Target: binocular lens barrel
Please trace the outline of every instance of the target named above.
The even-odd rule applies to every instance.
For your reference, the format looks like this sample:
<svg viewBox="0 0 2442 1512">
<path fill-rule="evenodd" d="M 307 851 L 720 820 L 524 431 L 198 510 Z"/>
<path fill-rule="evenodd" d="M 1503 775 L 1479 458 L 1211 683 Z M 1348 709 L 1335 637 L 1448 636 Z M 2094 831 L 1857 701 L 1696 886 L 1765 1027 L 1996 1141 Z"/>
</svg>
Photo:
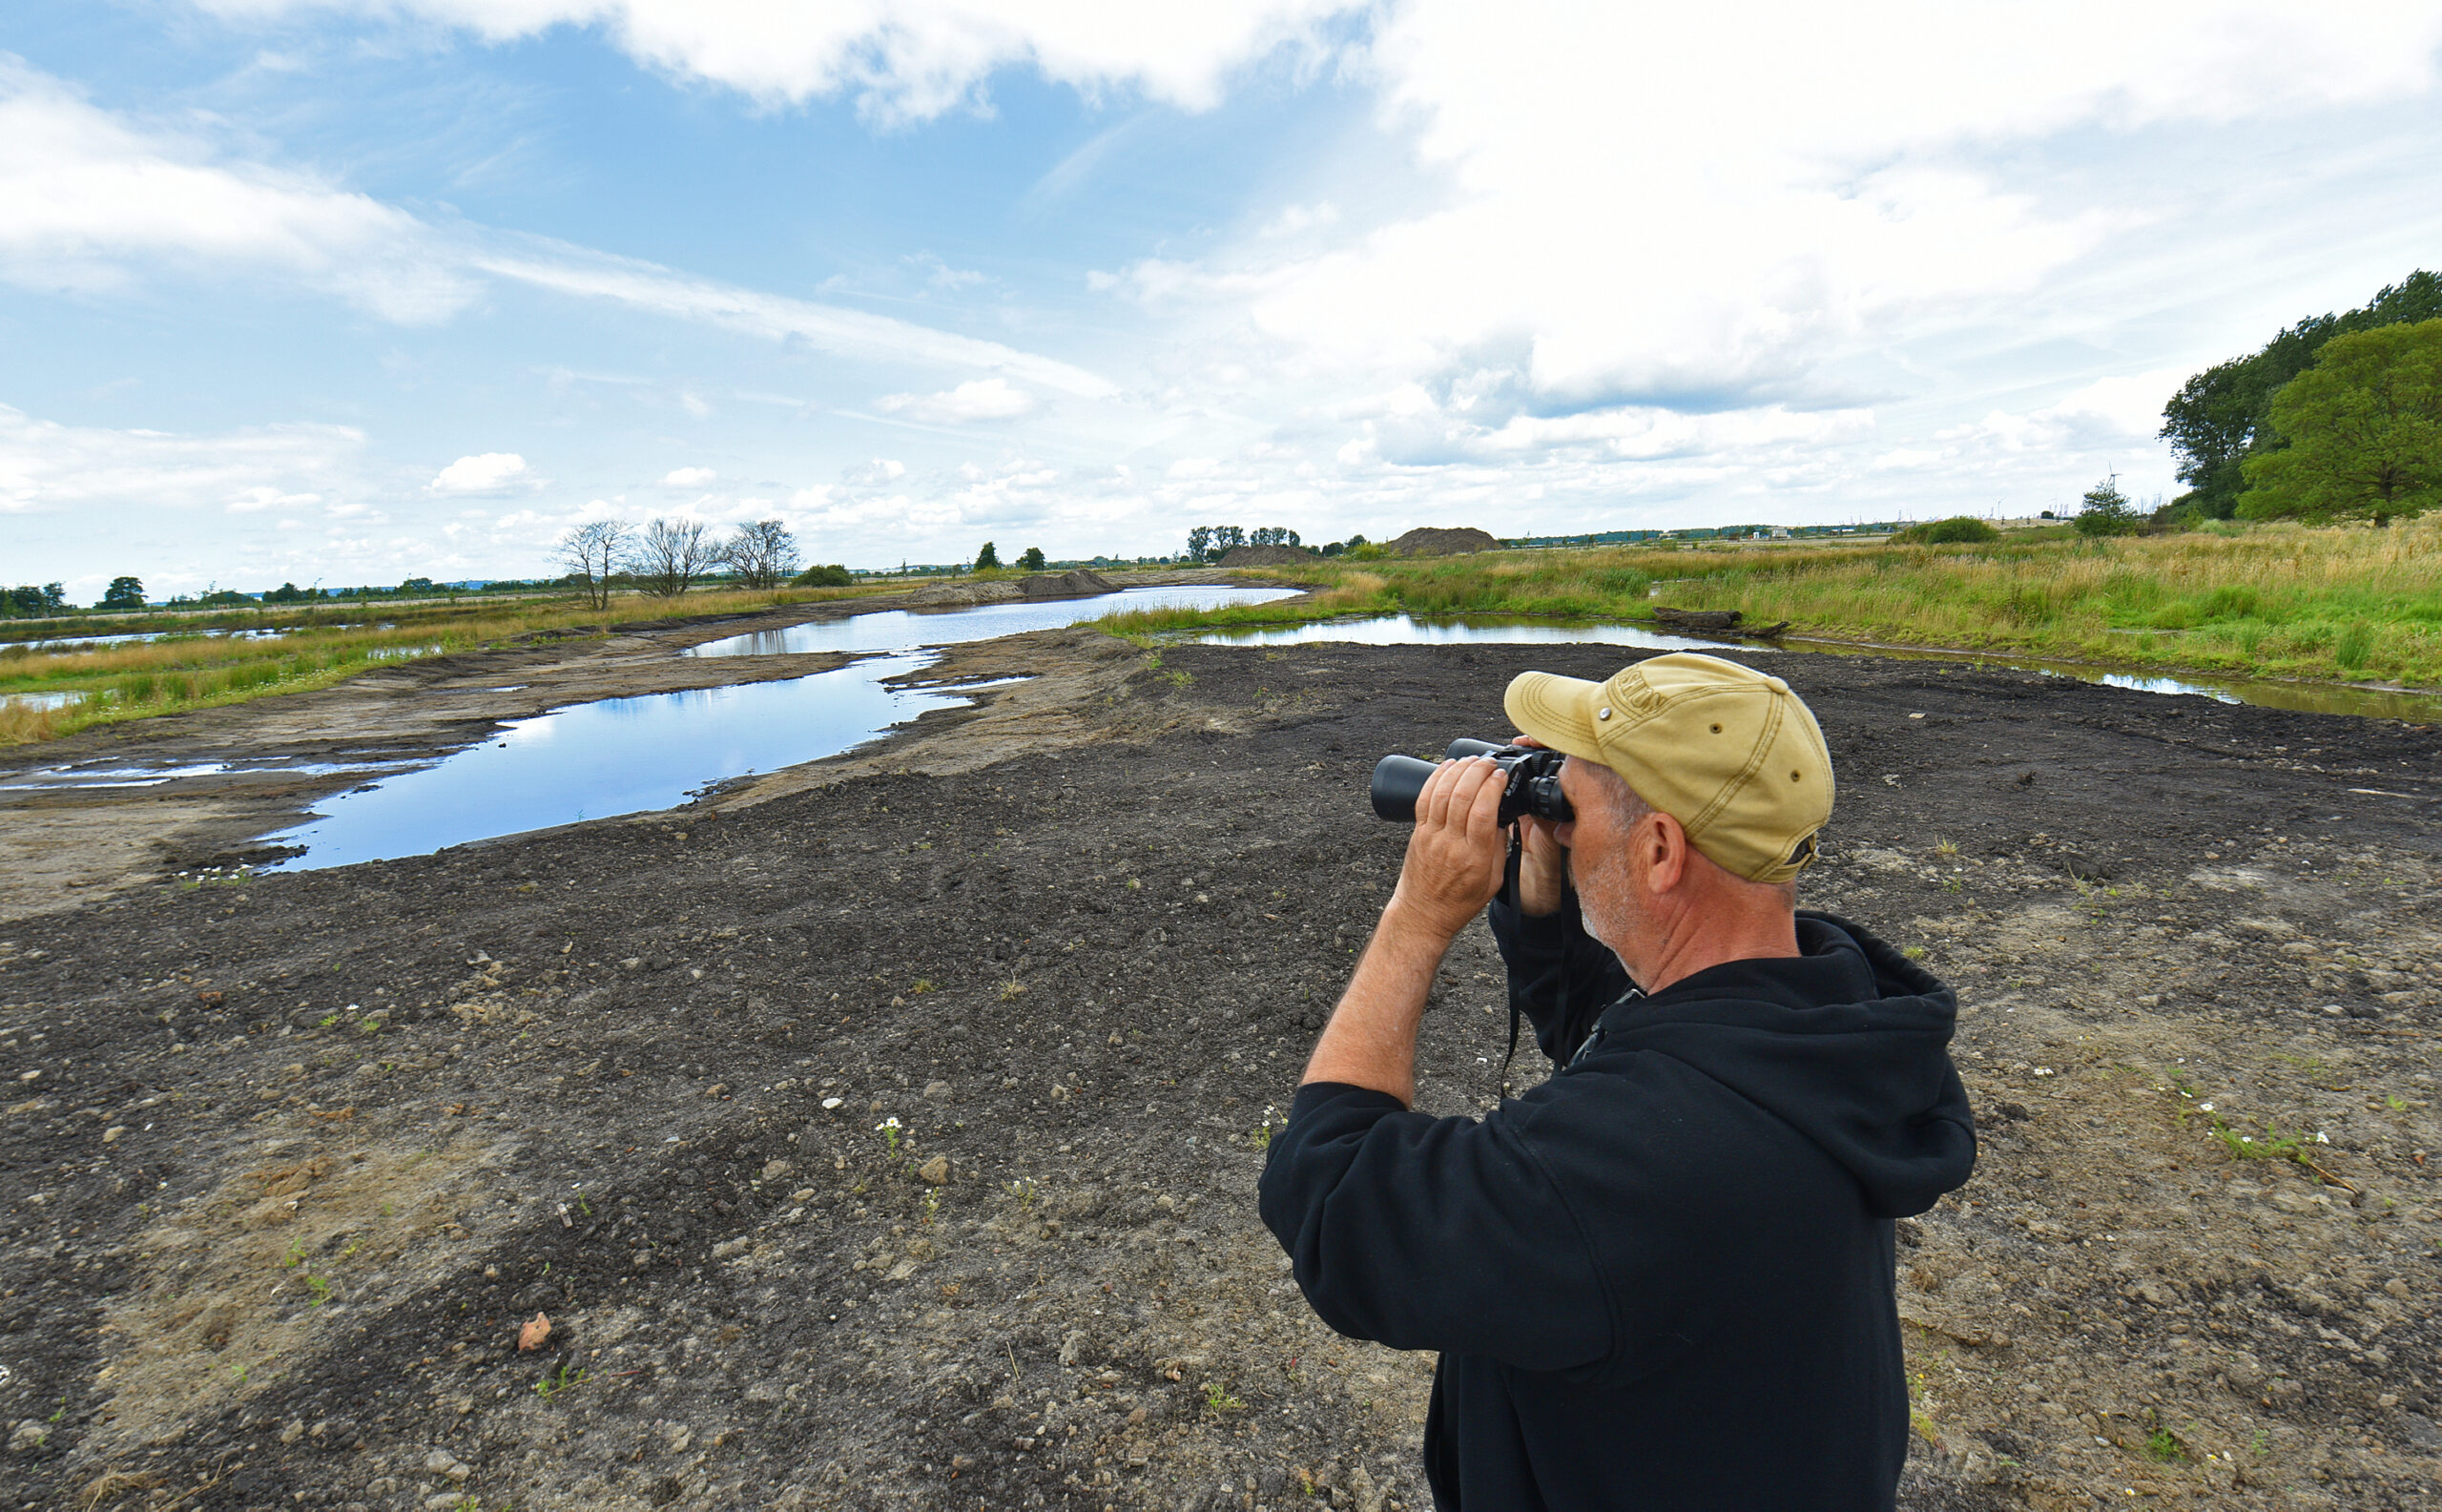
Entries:
<svg viewBox="0 0 2442 1512">
<path fill-rule="evenodd" d="M 1371 800 L 1374 811 L 1380 819 L 1412 823 L 1416 818 L 1416 803 L 1425 783 L 1437 769 L 1437 763 L 1398 755 L 1389 755 L 1377 761 L 1371 779 Z"/>
</svg>

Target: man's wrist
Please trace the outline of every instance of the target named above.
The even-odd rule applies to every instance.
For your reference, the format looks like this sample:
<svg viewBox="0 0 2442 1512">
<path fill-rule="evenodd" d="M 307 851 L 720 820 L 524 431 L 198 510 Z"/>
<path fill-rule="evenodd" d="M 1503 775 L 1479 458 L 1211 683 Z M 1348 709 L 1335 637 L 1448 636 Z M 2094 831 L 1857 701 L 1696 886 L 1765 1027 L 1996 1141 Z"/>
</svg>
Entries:
<svg viewBox="0 0 2442 1512">
<path fill-rule="evenodd" d="M 1397 948 L 1427 950 L 1437 958 L 1445 951 L 1469 921 L 1462 919 L 1455 922 L 1395 892 L 1377 925 L 1376 938 L 1386 944 Z"/>
</svg>

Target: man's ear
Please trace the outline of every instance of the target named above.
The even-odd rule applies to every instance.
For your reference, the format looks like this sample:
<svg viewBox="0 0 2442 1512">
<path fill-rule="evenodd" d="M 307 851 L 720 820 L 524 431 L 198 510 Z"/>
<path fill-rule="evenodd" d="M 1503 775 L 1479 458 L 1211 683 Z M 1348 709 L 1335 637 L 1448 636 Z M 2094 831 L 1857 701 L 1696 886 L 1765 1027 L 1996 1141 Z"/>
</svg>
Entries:
<svg viewBox="0 0 2442 1512">
<path fill-rule="evenodd" d="M 1649 816 L 1654 827 L 1647 881 L 1656 894 L 1668 893 L 1677 887 L 1686 876 L 1690 846 L 1683 826 L 1673 816 L 1656 811 Z"/>
</svg>

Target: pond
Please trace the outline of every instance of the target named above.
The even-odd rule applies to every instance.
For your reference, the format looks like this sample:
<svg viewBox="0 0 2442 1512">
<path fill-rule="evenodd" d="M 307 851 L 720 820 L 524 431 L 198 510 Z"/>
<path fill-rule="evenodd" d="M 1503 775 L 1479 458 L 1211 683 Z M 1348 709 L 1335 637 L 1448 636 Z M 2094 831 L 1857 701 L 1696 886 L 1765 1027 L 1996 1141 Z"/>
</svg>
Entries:
<svg viewBox="0 0 2442 1512">
<path fill-rule="evenodd" d="M 2327 684 L 2163 674 L 2122 668 L 1997 654 L 1884 648 L 1793 640 L 1780 645 L 1760 642 L 1733 643 L 1659 633 L 1637 625 L 1480 618 L 1420 619 L 1402 614 L 1354 620 L 1203 632 L 1187 637 L 1200 644 L 1239 646 L 1297 644 L 1334 641 L 1364 644 L 1604 643 L 1643 650 L 1686 650 L 1773 655 L 1822 654 L 1876 656 L 2032 672 L 2155 694 L 2204 696 L 2225 702 L 2423 723 L 2442 723 L 2442 697 Z"/>
<path fill-rule="evenodd" d="M 886 679 L 927 667 L 940 658 L 928 648 L 1079 623 L 1123 609 L 1265 602 L 1294 590 L 1196 587 L 1134 590 L 1086 599 L 991 605 L 930 614 L 885 611 L 721 640 L 692 649 L 691 655 L 748 655 L 814 651 L 860 654 L 853 665 L 803 677 L 576 704 L 509 723 L 479 744 L 327 799 L 306 822 L 264 839 L 264 844 L 304 846 L 304 854 L 276 864 L 282 870 L 306 870 L 431 852 L 449 845 L 585 820 L 671 808 L 711 784 L 848 752 L 931 710 L 963 706 L 983 684 L 959 689 L 890 687 Z"/>
<path fill-rule="evenodd" d="M 1153 609 L 1212 609 L 1234 605 L 1259 604 L 1295 595 L 1300 590 L 1197 585 L 1136 589 L 1081 599 L 1009 602 L 946 611 L 884 611 L 735 636 L 696 646 L 686 653 L 697 657 L 790 653 L 905 652 L 920 647 L 962 643 L 1084 623 L 1115 613 Z"/>
</svg>

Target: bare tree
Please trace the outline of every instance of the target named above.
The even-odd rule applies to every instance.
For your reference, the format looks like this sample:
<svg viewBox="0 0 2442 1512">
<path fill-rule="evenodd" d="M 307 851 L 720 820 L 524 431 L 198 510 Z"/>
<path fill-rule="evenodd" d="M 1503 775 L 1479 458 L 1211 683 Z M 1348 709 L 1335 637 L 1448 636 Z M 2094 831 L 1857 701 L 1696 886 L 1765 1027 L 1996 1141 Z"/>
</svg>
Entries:
<svg viewBox="0 0 2442 1512">
<path fill-rule="evenodd" d="M 745 587 L 757 590 L 774 589 L 796 572 L 799 557 L 794 536 L 781 520 L 772 519 L 742 525 L 719 549 L 719 559 L 735 570 Z"/>
<path fill-rule="evenodd" d="M 567 532 L 554 547 L 559 561 L 585 589 L 590 606 L 607 610 L 610 593 L 610 579 L 628 550 L 631 526 L 617 518 L 590 521 Z"/>
<path fill-rule="evenodd" d="M 717 545 L 707 539 L 707 527 L 700 521 L 655 519 L 647 524 L 627 555 L 627 567 L 649 594 L 673 598 L 682 595 L 697 577 L 717 562 Z"/>
</svg>

